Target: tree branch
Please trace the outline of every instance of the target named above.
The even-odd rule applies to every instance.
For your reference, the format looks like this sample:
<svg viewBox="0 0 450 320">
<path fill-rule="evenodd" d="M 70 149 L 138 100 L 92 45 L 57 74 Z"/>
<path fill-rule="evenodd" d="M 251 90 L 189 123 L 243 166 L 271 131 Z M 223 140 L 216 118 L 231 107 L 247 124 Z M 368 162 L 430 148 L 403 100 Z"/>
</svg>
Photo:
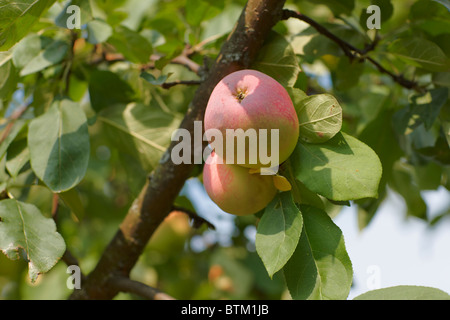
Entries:
<svg viewBox="0 0 450 320">
<path fill-rule="evenodd" d="M 197 85 L 201 84 L 201 81 L 199 80 L 175 80 L 177 81 L 170 82 L 166 82 L 161 84 L 160 86 L 165 89 L 169 89 L 174 86 L 179 85 Z"/>
<path fill-rule="evenodd" d="M 184 208 L 176 206 L 173 206 L 171 210 L 176 211 L 184 213 L 193 221 L 193 227 L 197 229 L 198 228 L 203 224 L 205 224 L 210 228 L 213 230 L 215 230 L 215 226 L 211 223 L 205 219 L 199 216 L 194 212 Z"/>
<path fill-rule="evenodd" d="M 373 64 L 380 72 L 389 75 L 395 82 L 408 89 L 413 89 L 419 92 L 423 91 L 416 82 L 406 79 L 401 75 L 397 75 L 386 69 L 382 65 L 372 58 L 366 55 L 368 52 L 374 49 L 376 42 L 371 44 L 362 50 L 353 46 L 349 43 L 333 34 L 327 29 L 311 18 L 301 13 L 287 9 L 283 9 L 282 14 L 282 20 L 286 20 L 290 18 L 295 18 L 305 22 L 315 29 L 320 33 L 340 46 L 346 56 L 352 61 L 353 59 L 366 60 Z"/>
<path fill-rule="evenodd" d="M 130 278 L 123 277 L 117 276 L 119 277 L 114 277 L 110 279 L 110 286 L 121 292 L 125 292 L 135 294 L 149 300 L 175 300 L 174 298 L 167 294 L 155 288 L 148 286 L 143 283 L 129 279 Z"/>
<path fill-rule="evenodd" d="M 117 232 L 103 253 L 97 265 L 87 278 L 82 288 L 71 295 L 70 299 L 112 299 L 117 293 L 119 289 L 109 284 L 110 279 L 117 276 L 128 277 L 131 270 L 142 253 L 148 241 L 154 232 L 167 215 L 171 212 L 173 203 L 194 168 L 194 164 L 185 164 L 175 165 L 171 160 L 171 151 L 178 142 L 173 141 L 150 176 L 139 196 L 133 203 Z M 281 19 L 281 11 L 285 1 L 281 0 L 249 0 L 241 14 L 238 21 L 223 46 L 214 64 L 197 90 L 182 122 L 179 128 L 186 129 L 192 136 L 194 132 L 194 121 L 203 120 L 205 109 L 210 95 L 216 84 L 225 76 L 234 71 L 250 67 L 271 29 Z"/>
<path fill-rule="evenodd" d="M 171 60 L 171 63 L 175 64 L 179 64 L 184 66 L 194 73 L 199 74 L 199 73 L 201 66 L 189 58 L 188 54 L 185 52 L 183 53 Z"/>
</svg>

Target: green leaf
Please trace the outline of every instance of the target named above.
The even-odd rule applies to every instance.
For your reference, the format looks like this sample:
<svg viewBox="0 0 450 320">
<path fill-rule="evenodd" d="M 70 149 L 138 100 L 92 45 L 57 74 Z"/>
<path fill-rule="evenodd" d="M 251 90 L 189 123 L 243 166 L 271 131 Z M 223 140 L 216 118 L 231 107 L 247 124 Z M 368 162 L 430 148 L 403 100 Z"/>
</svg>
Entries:
<svg viewBox="0 0 450 320">
<path fill-rule="evenodd" d="M 266 208 L 258 225 L 255 243 L 257 252 L 262 260 L 270 277 L 271 277 L 284 266 L 292 255 L 296 247 L 300 237 L 303 221 L 301 213 L 294 202 L 291 192 L 284 192 L 277 195 Z"/>
<path fill-rule="evenodd" d="M 122 152 L 129 154 L 139 161 L 142 167 L 148 172 L 156 165 L 171 141 L 172 132 L 177 129 L 181 119 L 172 114 L 166 113 L 158 109 L 151 109 L 143 104 L 133 103 L 126 105 L 116 105 L 103 110 L 98 116 L 98 120 L 102 122 L 107 133 L 116 148 Z"/>
<path fill-rule="evenodd" d="M 292 101 L 298 117 L 299 118 L 300 113 L 300 109 L 303 107 L 302 100 L 308 97 L 306 93 L 302 90 L 294 87 L 286 87 L 286 89 Z"/>
<path fill-rule="evenodd" d="M 78 191 L 76 187 L 61 193 L 60 192 L 59 196 L 67 207 L 71 210 L 78 220 L 80 220 L 84 217 L 85 211 L 82 200 L 81 199 Z"/>
<path fill-rule="evenodd" d="M 308 0 L 313 2 L 315 4 L 319 4 L 317 3 L 323 4 L 330 9 L 332 13 L 336 16 L 343 14 L 349 15 L 351 14 L 353 10 L 355 5 L 354 0 L 322 0 L 316 1 Z"/>
<path fill-rule="evenodd" d="M 442 290 L 430 287 L 418 286 L 401 285 L 399 286 L 389 287 L 370 291 L 362 294 L 354 298 L 354 300 L 450 300 L 450 295 Z"/>
<path fill-rule="evenodd" d="M 215 37 L 217 38 L 230 32 L 242 11 L 242 6 L 236 3 L 232 2 L 227 2 L 223 10 L 217 16 L 202 23 L 202 32 L 200 40 L 211 39 Z"/>
<path fill-rule="evenodd" d="M 112 30 L 111 26 L 107 23 L 101 20 L 97 19 L 90 21 L 86 24 L 87 33 L 88 33 L 87 41 L 93 44 L 96 44 L 104 42 L 112 35 Z"/>
<path fill-rule="evenodd" d="M 8 100 L 16 90 L 17 87 L 18 77 L 16 69 L 12 61 L 9 61 L 4 64 L 0 66 L 0 99 Z"/>
<path fill-rule="evenodd" d="M 383 170 L 378 192 L 378 199 L 368 198 L 355 201 L 358 206 L 358 223 L 361 230 L 368 225 L 375 214 L 379 206 L 383 201 L 386 194 L 386 182 L 391 179 L 393 165 L 403 154 L 396 139 L 392 139 L 395 135 L 392 121 L 385 121 L 392 118 L 394 111 L 390 106 L 393 104 L 393 97 L 389 96 L 386 100 L 385 104 L 375 119 L 368 123 L 357 138 L 374 150 L 379 157 L 382 165 Z"/>
<path fill-rule="evenodd" d="M 130 29 L 124 26 L 119 26 L 115 28 L 112 36 L 108 38 L 108 43 L 112 44 L 116 49 L 118 51 L 124 55 L 130 62 L 137 63 L 145 63 L 149 62 L 150 56 L 152 54 L 153 50 L 151 43 L 144 37 L 137 32 Z"/>
<path fill-rule="evenodd" d="M 154 85 L 160 85 L 164 83 L 170 75 L 161 75 L 157 78 L 155 78 L 155 76 L 147 72 L 142 72 L 140 75 L 140 77 L 144 79 L 148 82 Z"/>
<path fill-rule="evenodd" d="M 24 120 L 17 120 L 13 125 L 11 130 L 4 140 L 1 142 L 0 147 L 0 160 L 3 159 L 3 158 L 12 142 L 22 130 L 25 126 L 27 122 Z"/>
<path fill-rule="evenodd" d="M 96 70 L 92 72 L 89 81 L 89 94 L 92 108 L 97 112 L 114 104 L 121 103 L 127 103 L 132 101 L 134 94 L 134 92 L 130 85 L 116 74 L 110 71 L 100 70 Z"/>
<path fill-rule="evenodd" d="M 45 218 L 41 213 L 38 208 L 31 204 L 27 204 L 14 199 L 0 200 L 0 249 L 11 259 L 19 259 L 19 249 L 25 252 L 28 263 L 30 280 L 34 282 L 39 274 L 49 271 L 56 263 L 65 251 L 65 243 L 63 238 L 56 230 L 55 222 L 50 218 Z"/>
<path fill-rule="evenodd" d="M 423 68 L 424 69 L 437 72 L 450 70 L 450 65 L 449 60 L 440 47 L 433 42 L 422 38 L 414 37 L 412 38 L 403 38 L 395 40 L 389 47 L 389 52 L 395 55 L 406 62 L 414 66 Z"/>
<path fill-rule="evenodd" d="M 394 115 L 395 129 L 398 134 L 404 135 L 408 135 L 418 130 L 423 123 L 425 129 L 430 130 L 434 122 L 438 116 L 443 106 L 446 102 L 448 98 L 448 89 L 443 87 L 440 88 L 432 89 L 423 94 L 413 94 L 410 99 L 410 104 L 404 108 L 397 111 Z"/>
<path fill-rule="evenodd" d="M 312 27 L 308 27 L 295 37 L 299 37 L 294 45 L 296 53 L 303 55 L 307 62 L 311 63 L 318 58 L 328 54 L 339 57 L 341 56 L 345 56 L 341 47 L 325 36 L 319 33 Z M 365 42 L 367 39 L 359 32 L 355 32 L 355 29 L 347 25 L 334 23 L 325 23 L 327 22 L 321 24 L 330 32 L 341 39 L 345 39 L 349 43 L 356 47 L 364 47 Z"/>
<path fill-rule="evenodd" d="M 28 34 L 32 26 L 36 23 L 43 12 L 54 3 L 55 0 L 23 0 L 19 2 L 11 0 L 0 0 L 0 51 L 4 51 L 10 48 L 27 34 Z"/>
<path fill-rule="evenodd" d="M 331 94 L 320 94 L 316 95 L 313 95 L 301 100 L 300 105 L 296 107 L 299 120 L 300 133 L 300 137 L 303 141 L 311 143 L 321 143 L 327 141 L 337 134 L 340 130 L 342 125 L 342 109 L 338 101 Z"/>
<path fill-rule="evenodd" d="M 364 67 L 364 63 L 355 59 L 351 62 L 346 56 L 340 58 L 338 64 L 336 68 L 332 73 L 332 79 L 334 86 L 337 90 L 345 91 L 357 85 L 360 77 L 363 73 Z"/>
<path fill-rule="evenodd" d="M 16 177 L 20 171 L 30 159 L 29 150 L 27 145 L 27 141 L 26 137 L 19 140 L 13 142 L 8 149 L 7 155 L 6 168 L 12 177 Z"/>
<path fill-rule="evenodd" d="M 432 0 L 434 1 L 441 4 L 450 12 L 450 1 L 448 0 Z"/>
<path fill-rule="evenodd" d="M 428 91 L 424 94 L 416 94 L 411 97 L 411 109 L 412 115 L 418 115 L 421 122 L 423 122 L 427 130 L 430 129 L 439 114 L 441 109 L 447 100 L 448 98 L 448 88 L 436 88 Z"/>
<path fill-rule="evenodd" d="M 299 142 L 290 158 L 295 177 L 301 181 L 308 189 L 321 195 L 329 199 L 339 201 L 354 200 L 367 197 L 377 197 L 378 187 L 382 172 L 381 164 L 379 158 L 373 150 L 365 144 L 350 135 L 343 133 L 339 133 L 334 137 L 325 143 L 319 144 L 312 144 Z"/>
<path fill-rule="evenodd" d="M 11 60 L 12 56 L 12 54 L 11 50 L 7 51 L 0 52 L 0 67 L 4 65 L 6 63 Z"/>
<path fill-rule="evenodd" d="M 12 59 L 14 64 L 17 68 L 21 69 L 40 53 L 52 40 L 48 37 L 40 36 L 37 34 L 32 33 L 23 38 L 20 42 L 16 44 L 12 50 Z"/>
<path fill-rule="evenodd" d="M 54 101 L 47 112 L 30 122 L 28 133 L 28 144 L 30 151 L 31 165 L 33 170 L 40 179 L 54 192 L 60 192 L 65 191 L 73 187 L 83 179 L 88 165 L 90 148 L 88 128 L 86 116 L 78 103 L 65 99 Z"/>
<path fill-rule="evenodd" d="M 295 83 L 300 70 L 299 64 L 296 56 L 289 42 L 281 35 L 275 32 L 271 32 L 262 48 L 261 48 L 253 65 L 252 68 L 256 69 L 272 77 L 285 87 L 293 87 Z"/>
<path fill-rule="evenodd" d="M 439 86 L 450 87 L 450 73 L 446 72 L 434 72 L 432 75 L 432 82 L 437 85 Z"/>
<path fill-rule="evenodd" d="M 404 165 L 403 166 L 399 161 L 395 166 L 392 174 L 393 176 L 389 184 L 392 188 L 402 196 L 405 201 L 408 215 L 417 217 L 426 221 L 427 217 L 427 206 L 421 195 L 420 190 L 413 178 L 414 172 Z"/>
<path fill-rule="evenodd" d="M 418 165 L 414 167 L 414 179 L 421 191 L 422 190 L 437 190 L 441 184 L 442 176 L 443 172 L 443 168 L 434 162 L 430 162 L 423 165 Z"/>
<path fill-rule="evenodd" d="M 202 22 L 212 18 L 218 14 L 223 10 L 224 6 L 224 0 L 217 1 L 217 0 L 212 1 L 202 0 L 192 0 L 186 2 L 185 13 L 186 11 L 186 20 L 190 25 L 197 26 Z"/>
<path fill-rule="evenodd" d="M 436 36 L 448 34 L 448 31 L 450 27 L 450 23 L 448 6 L 445 5 L 445 1 L 448 5 L 448 0 L 444 1 L 439 1 L 419 0 L 414 2 L 410 9 L 408 18 L 411 22 L 411 26 L 413 29 L 411 33 L 414 34 L 416 30 L 422 33 L 422 30 L 432 36 L 433 41 L 437 40 Z M 446 51 L 444 47 L 441 47 L 445 53 Z"/>
<path fill-rule="evenodd" d="M 20 73 L 20 76 L 23 76 L 40 71 L 50 66 L 58 63 L 62 61 L 66 55 L 69 49 L 69 45 L 67 42 L 59 40 L 55 40 L 41 51 L 38 55 L 31 59 L 23 68 Z"/>
<path fill-rule="evenodd" d="M 306 188 L 303 183 L 302 183 L 296 179 L 295 180 L 295 186 L 292 187 L 297 189 L 299 195 L 299 199 L 294 200 L 300 204 L 302 204 L 310 205 L 321 209 L 325 209 L 325 207 L 322 199 L 315 193 Z"/>
<path fill-rule="evenodd" d="M 283 269 L 288 289 L 293 299 L 330 299 L 335 300 L 347 298 L 352 283 L 353 273 L 352 265 L 346 250 L 342 233 L 340 229 L 333 222 L 326 212 L 317 208 L 303 205 L 300 207 L 303 218 L 303 227 L 301 237 L 294 253 Z"/>
</svg>

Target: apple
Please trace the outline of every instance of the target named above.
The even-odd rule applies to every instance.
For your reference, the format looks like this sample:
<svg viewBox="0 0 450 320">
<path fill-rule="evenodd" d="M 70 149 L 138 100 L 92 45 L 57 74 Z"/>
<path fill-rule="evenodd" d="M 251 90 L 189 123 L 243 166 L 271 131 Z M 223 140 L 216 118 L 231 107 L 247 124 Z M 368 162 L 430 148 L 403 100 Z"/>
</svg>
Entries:
<svg viewBox="0 0 450 320">
<path fill-rule="evenodd" d="M 258 173 L 250 174 L 248 168 L 234 164 L 225 164 L 215 152 L 212 152 L 207 159 L 203 169 L 203 183 L 206 191 L 210 197 L 223 211 L 240 216 L 253 214 L 265 208 L 275 196 L 277 191 L 273 181 L 273 176 L 269 175 L 262 175 Z"/>
<path fill-rule="evenodd" d="M 259 130 L 267 129 L 267 145 L 268 157 L 272 147 L 277 147 L 270 144 L 272 129 L 278 129 L 279 138 L 277 142 L 278 146 L 278 162 L 267 165 L 260 156 L 259 152 L 256 152 L 256 161 L 249 161 L 249 152 L 255 152 L 256 145 L 246 142 L 245 149 L 245 162 L 237 162 L 236 153 L 237 142 L 235 143 L 234 158 L 232 163 L 241 165 L 250 168 L 258 168 L 279 165 L 288 158 L 293 151 L 297 143 L 299 135 L 299 124 L 297 115 L 291 99 L 285 88 L 273 78 L 259 71 L 246 69 L 234 72 L 224 77 L 215 87 L 209 99 L 205 113 L 204 120 L 205 131 L 212 129 L 218 129 L 226 140 L 226 129 L 241 129 L 245 132 L 249 129 Z M 222 158 L 226 160 L 226 142 L 223 141 L 223 150 L 214 149 Z M 258 136 L 258 144 L 262 145 Z"/>
</svg>

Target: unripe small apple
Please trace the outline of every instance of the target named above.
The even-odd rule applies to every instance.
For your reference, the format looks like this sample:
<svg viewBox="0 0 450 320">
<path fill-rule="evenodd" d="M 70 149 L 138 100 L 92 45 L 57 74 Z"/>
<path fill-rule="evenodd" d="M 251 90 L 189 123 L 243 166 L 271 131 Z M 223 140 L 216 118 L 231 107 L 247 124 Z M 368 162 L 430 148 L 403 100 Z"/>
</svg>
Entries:
<svg viewBox="0 0 450 320">
<path fill-rule="evenodd" d="M 210 197 L 223 211 L 240 216 L 253 214 L 261 210 L 266 207 L 276 194 L 277 190 L 273 182 L 273 176 L 270 175 L 250 174 L 249 169 L 238 165 L 221 163 L 221 159 L 214 151 L 207 159 L 203 169 L 203 183 L 206 191 Z"/>
<path fill-rule="evenodd" d="M 205 113 L 204 122 L 205 130 L 219 129 L 225 139 L 227 129 L 247 131 L 249 129 L 266 129 L 268 133 L 267 148 L 269 154 L 272 147 L 270 143 L 272 129 L 278 129 L 279 138 L 278 145 L 278 163 L 267 165 L 262 162 L 258 151 L 257 161 L 253 164 L 249 162 L 248 154 L 250 149 L 255 150 L 256 144 L 246 144 L 246 151 L 245 163 L 238 163 L 235 157 L 233 163 L 250 168 L 256 168 L 280 164 L 288 158 L 293 151 L 297 143 L 299 135 L 299 124 L 297 115 L 291 99 L 285 88 L 273 78 L 259 71 L 246 69 L 234 72 L 224 77 L 215 87 L 209 99 Z M 222 158 L 226 159 L 226 144 L 224 140 L 223 151 L 215 150 Z"/>
</svg>

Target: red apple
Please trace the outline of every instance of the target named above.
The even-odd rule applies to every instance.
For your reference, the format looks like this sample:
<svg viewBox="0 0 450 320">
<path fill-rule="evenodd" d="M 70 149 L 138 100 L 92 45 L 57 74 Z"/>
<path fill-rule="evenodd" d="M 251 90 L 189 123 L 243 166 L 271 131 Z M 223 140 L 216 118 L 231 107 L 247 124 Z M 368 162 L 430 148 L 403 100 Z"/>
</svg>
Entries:
<svg viewBox="0 0 450 320">
<path fill-rule="evenodd" d="M 219 129 L 224 139 L 223 144 L 223 151 L 215 150 L 222 158 L 226 160 L 226 145 L 225 138 L 227 129 L 241 129 L 245 132 L 249 129 L 268 129 L 267 149 L 270 155 L 271 145 L 271 129 L 279 129 L 278 163 L 267 165 L 262 162 L 258 152 L 257 161 L 253 164 L 249 162 L 248 151 L 255 150 L 256 145 L 250 145 L 246 141 L 246 151 L 245 163 L 237 163 L 240 165 L 251 168 L 267 167 L 280 164 L 288 158 L 296 146 L 299 134 L 299 126 L 297 114 L 289 95 L 283 86 L 268 75 L 255 70 L 241 70 L 230 74 L 223 78 L 215 87 L 208 101 L 204 119 L 205 130 L 212 129 Z M 235 165 L 237 160 L 234 158 Z"/>
<path fill-rule="evenodd" d="M 231 164 L 225 164 L 217 154 L 213 152 L 206 161 L 203 171 L 203 183 L 207 192 L 210 197 L 222 210 L 231 214 L 240 215 L 248 215 L 256 213 L 266 207 L 276 194 L 277 190 L 273 182 L 273 175 L 250 174 L 249 169 L 242 166 Z"/>
</svg>

